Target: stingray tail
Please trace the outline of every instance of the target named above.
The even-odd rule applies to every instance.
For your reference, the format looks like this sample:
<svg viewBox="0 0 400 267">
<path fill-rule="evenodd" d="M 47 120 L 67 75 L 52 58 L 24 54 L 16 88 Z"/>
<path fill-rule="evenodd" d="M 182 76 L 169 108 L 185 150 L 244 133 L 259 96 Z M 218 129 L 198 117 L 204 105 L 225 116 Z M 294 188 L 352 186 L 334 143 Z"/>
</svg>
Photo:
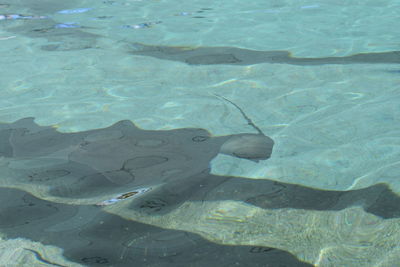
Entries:
<svg viewBox="0 0 400 267">
<path fill-rule="evenodd" d="M 237 104 L 226 98 L 220 95 L 214 93 L 215 96 L 224 100 L 228 102 L 234 106 L 236 108 L 237 108 L 243 117 L 247 122 L 247 124 L 253 128 L 261 135 L 265 135 L 260 128 L 256 125 L 254 123 L 246 114 L 242 109 L 242 108 L 237 105 Z"/>
</svg>

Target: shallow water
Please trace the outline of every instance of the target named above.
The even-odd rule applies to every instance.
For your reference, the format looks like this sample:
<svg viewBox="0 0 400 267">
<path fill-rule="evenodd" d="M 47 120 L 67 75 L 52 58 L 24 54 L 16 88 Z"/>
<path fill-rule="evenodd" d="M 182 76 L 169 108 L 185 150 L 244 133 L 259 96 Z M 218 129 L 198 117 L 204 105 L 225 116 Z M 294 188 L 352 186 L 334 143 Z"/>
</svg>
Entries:
<svg viewBox="0 0 400 267">
<path fill-rule="evenodd" d="M 129 208 L 141 199 L 125 196 L 138 188 L 97 193 L 81 189 L 80 194 L 89 194 L 85 199 L 67 194 L 76 189 L 44 172 L 23 181 L 29 171 L 71 161 L 66 155 L 75 147 L 65 147 L 41 158 L 26 155 L 22 158 L 9 154 L 6 146 L 0 146 L 0 210 L 0 262 L 6 266 L 191 266 L 275 266 L 280 263 L 284 266 L 394 266 L 400 265 L 398 236 L 400 211 L 397 205 L 400 191 L 397 171 L 400 165 L 399 46 L 397 1 L 312 2 L 308 1 L 197 1 L 191 2 L 171 1 L 40 1 L 15 0 L 0 3 L 0 14 L 15 15 L 0 17 L 0 123 L 7 125 L 23 118 L 33 117 L 39 126 L 53 125 L 62 133 L 82 132 L 107 127 L 121 120 L 130 120 L 141 129 L 159 131 L 183 128 L 201 128 L 216 136 L 257 133 L 255 126 L 275 141 L 270 159 L 256 161 L 219 154 L 209 162 L 210 176 L 231 178 L 227 181 L 189 197 L 165 213 L 158 213 L 156 208 L 164 205 L 168 196 L 162 194 L 151 204 L 155 212 L 141 213 Z M 65 186 L 64 197 L 51 195 L 53 186 Z M 2 132 L 0 144 L 8 143 L 6 132 Z M 284 193 L 270 184 L 285 186 Z M 110 205 L 92 206 L 103 201 Z"/>
</svg>

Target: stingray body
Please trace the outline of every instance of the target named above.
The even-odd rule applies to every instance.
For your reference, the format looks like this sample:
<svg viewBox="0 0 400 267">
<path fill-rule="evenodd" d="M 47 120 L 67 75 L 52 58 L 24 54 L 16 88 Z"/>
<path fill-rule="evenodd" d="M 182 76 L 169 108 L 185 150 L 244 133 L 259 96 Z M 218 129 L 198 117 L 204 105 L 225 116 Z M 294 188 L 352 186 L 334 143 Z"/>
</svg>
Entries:
<svg viewBox="0 0 400 267">
<path fill-rule="evenodd" d="M 244 134 L 225 136 L 211 136 L 209 132 L 203 129 L 187 128 L 165 131 L 154 131 L 138 129 L 131 121 L 120 121 L 107 128 L 71 133 L 61 133 L 53 127 L 38 126 L 32 118 L 25 118 L 10 124 L 0 124 L 0 155 L 11 160 L 9 167 L 22 173 L 16 179 L 20 183 L 36 184 L 46 188 L 47 192 L 41 193 L 62 202 L 74 199 L 86 200 L 85 204 L 92 204 L 96 200 L 116 195 L 117 196 L 99 203 L 107 205 L 125 199 L 145 195 L 164 194 L 163 201 L 170 207 L 182 202 L 191 191 L 197 189 L 209 175 L 209 163 L 219 153 L 224 153 L 229 155 L 252 160 L 260 160 L 269 158 L 272 152 L 273 140 L 266 136 L 258 134 Z M 167 194 L 165 190 L 176 192 L 172 195 Z"/>
</svg>

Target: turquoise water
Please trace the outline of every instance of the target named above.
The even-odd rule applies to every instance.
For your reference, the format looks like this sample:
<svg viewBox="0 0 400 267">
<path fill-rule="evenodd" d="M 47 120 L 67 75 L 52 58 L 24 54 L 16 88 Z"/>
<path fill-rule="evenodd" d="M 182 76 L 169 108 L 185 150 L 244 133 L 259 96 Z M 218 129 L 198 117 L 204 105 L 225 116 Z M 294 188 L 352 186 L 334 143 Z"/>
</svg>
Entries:
<svg viewBox="0 0 400 267">
<path fill-rule="evenodd" d="M 400 45 L 398 14 L 400 4 L 396 1 L 250 1 L 85 1 L 40 1 L 14 0 L 0 4 L 0 14 L 21 15 L 0 18 L 0 122 L 6 125 L 27 117 L 33 117 L 39 126 L 53 125 L 62 133 L 80 132 L 107 127 L 121 120 L 129 120 L 142 129 L 160 132 L 182 128 L 201 128 L 216 136 L 258 133 L 246 118 L 275 141 L 271 157 L 257 162 L 220 153 L 209 161 L 211 174 L 246 181 L 239 189 L 230 181 L 204 195 L 202 201 L 187 199 L 166 214 L 142 214 L 127 208 L 141 196 L 92 210 L 90 205 L 116 197 L 133 189 L 81 197 L 61 197 L 50 194 L 53 184 L 20 180 L 23 170 L 30 170 L 32 164 L 47 166 L 71 147 L 51 155 L 53 161 L 43 158 L 7 156 L 0 145 L 0 182 L 4 215 L 21 219 L 19 197 L 27 193 L 36 206 L 54 205 L 59 210 L 77 209 L 76 213 L 60 212 L 60 219 L 28 218 L 37 224 L 24 226 L 0 216 L 0 266 L 124 266 L 279 266 L 300 266 L 301 262 L 316 266 L 400 266 L 399 247 L 399 221 L 400 109 Z M 73 252 L 73 240 L 66 246 L 53 233 L 68 233 L 77 228 L 83 229 L 78 236 L 88 242 L 87 247 L 75 247 L 83 253 Z M 278 197 L 256 184 L 264 181 L 300 186 Z M 111 241 L 106 245 L 112 247 L 124 239 L 124 249 L 104 255 L 107 248 L 93 254 L 91 243 L 102 242 L 103 234 Z M 126 240 L 114 233 L 119 226 L 130 223 L 139 229 Z M 116 222 L 96 231 L 91 228 L 109 215 Z M 356 195 L 329 195 L 326 190 L 351 191 Z M 317 191 L 320 197 L 295 206 Z M 38 230 L 40 223 L 50 228 L 37 234 L 27 234 Z M 212 251 L 220 251 L 220 257 L 212 256 Z M 163 245 L 155 245 L 155 240 L 164 240 Z M 0 143 L 5 141 L 5 134 L 0 136 Z M 293 263 L 283 262 L 293 256 Z"/>
</svg>

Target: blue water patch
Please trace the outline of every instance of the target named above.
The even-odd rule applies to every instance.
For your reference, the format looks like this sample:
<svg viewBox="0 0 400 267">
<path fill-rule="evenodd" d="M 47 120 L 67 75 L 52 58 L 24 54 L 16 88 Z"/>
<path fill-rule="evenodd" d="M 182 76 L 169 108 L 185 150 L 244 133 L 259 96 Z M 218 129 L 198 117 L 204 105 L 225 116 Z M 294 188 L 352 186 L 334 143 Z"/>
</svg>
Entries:
<svg viewBox="0 0 400 267">
<path fill-rule="evenodd" d="M 400 74 L 400 69 L 395 69 L 391 70 L 387 70 L 386 72 L 396 74 Z"/>
</svg>

